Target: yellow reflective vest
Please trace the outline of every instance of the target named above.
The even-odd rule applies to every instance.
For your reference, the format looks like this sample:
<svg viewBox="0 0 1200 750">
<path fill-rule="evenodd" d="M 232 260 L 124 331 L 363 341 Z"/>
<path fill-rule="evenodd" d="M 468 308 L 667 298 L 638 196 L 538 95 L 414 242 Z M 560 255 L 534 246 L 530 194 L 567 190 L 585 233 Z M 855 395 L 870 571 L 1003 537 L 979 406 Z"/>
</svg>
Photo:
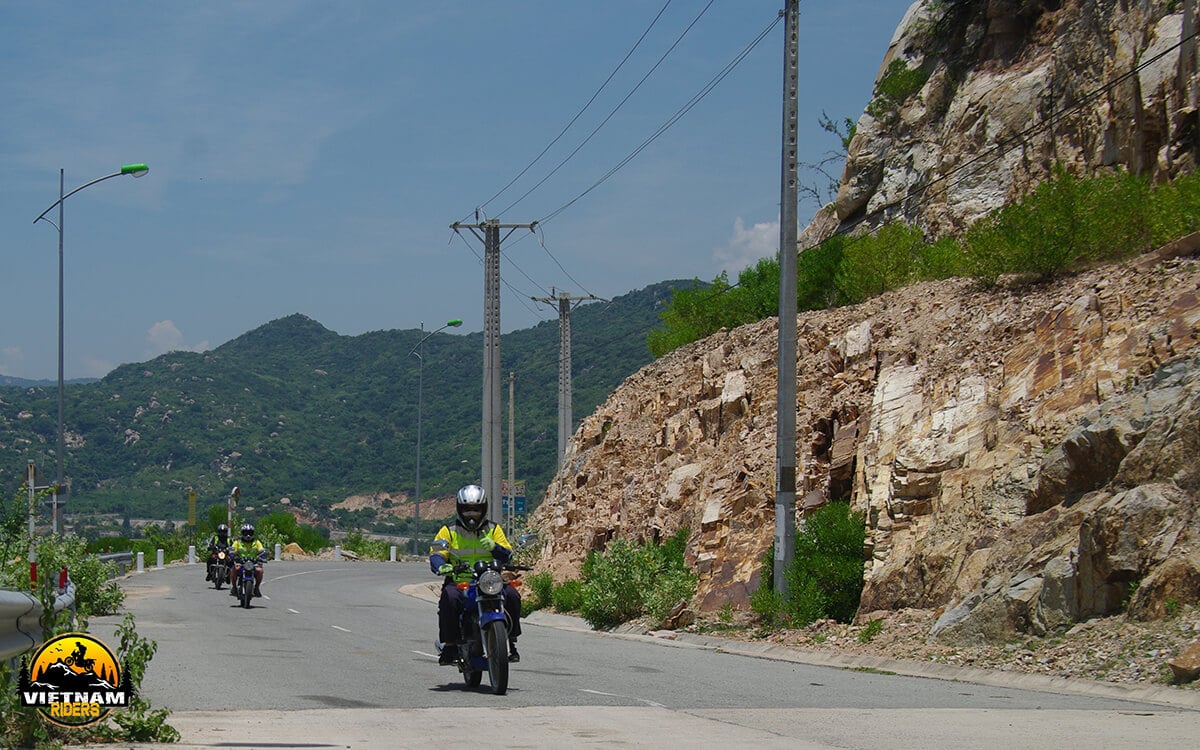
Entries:
<svg viewBox="0 0 1200 750">
<path fill-rule="evenodd" d="M 476 561 L 496 559 L 503 563 L 507 562 L 511 557 L 511 547 L 500 525 L 489 522 L 477 532 L 468 531 L 456 522 L 453 526 L 442 526 L 433 541 L 444 540 L 449 544 L 449 550 L 445 551 L 431 547 L 430 552 L 432 569 L 436 570 L 435 557 L 443 557 L 448 563 L 464 562 L 473 567 Z M 484 537 L 489 537 L 495 544 L 495 554 L 483 546 L 479 540 Z M 469 581 L 472 575 L 468 572 L 454 575 L 453 579 L 457 582 Z"/>
</svg>

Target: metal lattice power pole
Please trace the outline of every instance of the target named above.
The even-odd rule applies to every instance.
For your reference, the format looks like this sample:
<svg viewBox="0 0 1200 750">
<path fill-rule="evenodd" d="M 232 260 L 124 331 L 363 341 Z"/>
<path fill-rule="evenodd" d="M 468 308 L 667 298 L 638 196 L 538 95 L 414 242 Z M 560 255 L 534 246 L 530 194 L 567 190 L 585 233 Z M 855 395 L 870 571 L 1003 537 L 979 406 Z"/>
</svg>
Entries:
<svg viewBox="0 0 1200 750">
<path fill-rule="evenodd" d="M 785 0 L 785 52 L 784 56 L 781 182 L 779 317 L 778 330 L 777 430 L 775 547 L 773 573 L 775 591 L 782 596 L 787 594 L 785 571 L 791 564 L 795 554 L 796 451 L 797 249 L 797 205 L 798 41 L 799 0 Z"/>
<path fill-rule="evenodd" d="M 502 240 L 518 228 L 535 229 L 537 222 L 525 224 L 501 224 L 498 220 L 492 219 L 471 225 L 455 222 L 449 226 L 457 232 L 465 227 L 485 244 L 484 266 L 485 272 L 483 385 L 481 467 L 481 484 L 489 500 L 489 520 L 498 523 L 502 520 L 500 502 L 501 443 L 500 322 L 500 251 Z M 502 237 L 500 231 L 504 229 L 510 230 Z"/>
<path fill-rule="evenodd" d="M 559 317 L 560 345 L 559 358 L 558 399 L 558 465 L 561 467 L 573 428 L 572 398 L 573 394 L 570 314 L 572 301 L 593 300 L 602 300 L 594 295 L 572 297 L 565 292 L 556 294 L 552 287 L 552 296 L 548 298 L 532 297 L 534 301 L 549 303 L 557 302 Z"/>
</svg>

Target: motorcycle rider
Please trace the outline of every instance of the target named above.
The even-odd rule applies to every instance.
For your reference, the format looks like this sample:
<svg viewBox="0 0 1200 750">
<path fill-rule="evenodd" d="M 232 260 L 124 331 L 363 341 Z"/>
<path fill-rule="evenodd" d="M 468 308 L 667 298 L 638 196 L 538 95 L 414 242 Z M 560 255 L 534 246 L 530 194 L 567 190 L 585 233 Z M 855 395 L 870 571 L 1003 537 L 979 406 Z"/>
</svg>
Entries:
<svg viewBox="0 0 1200 750">
<path fill-rule="evenodd" d="M 456 582 L 471 580 L 470 572 L 455 574 L 453 565 L 448 559 L 447 552 L 454 560 L 473 566 L 477 561 L 495 559 L 503 565 L 511 560 L 512 549 L 500 525 L 488 521 L 488 503 L 483 487 L 469 483 L 458 491 L 456 505 L 457 517 L 453 526 L 442 526 L 433 541 L 444 540 L 449 546 L 449 550 L 431 549 L 429 560 L 431 571 L 445 577 L 438 606 L 439 640 L 444 644 L 439 659 L 439 665 L 454 664 L 457 652 L 455 645 L 459 637 L 459 619 L 465 605 L 464 592 L 456 587 Z M 515 644 L 520 633 L 521 597 L 515 588 L 506 584 L 503 589 L 504 607 L 512 626 L 509 635 L 509 663 L 515 663 L 521 660 Z"/>
<path fill-rule="evenodd" d="M 263 543 L 255 538 L 255 529 L 253 525 L 247 522 L 240 527 L 240 538 L 234 541 L 232 547 L 235 560 L 249 559 L 255 561 L 254 573 L 255 585 L 253 594 L 256 598 L 261 596 L 260 588 L 263 578 L 263 570 L 262 563 L 266 560 L 267 554 Z M 242 564 L 241 561 L 230 570 L 230 583 L 232 587 Z M 231 588 L 230 594 L 234 595 L 235 591 Z"/>
<path fill-rule="evenodd" d="M 206 581 L 211 581 L 213 572 L 211 567 L 215 564 L 217 557 L 217 553 L 221 550 L 229 548 L 229 529 L 226 524 L 222 523 L 217 526 L 214 536 L 209 540 L 208 545 L 209 554 L 207 565 Z"/>
</svg>

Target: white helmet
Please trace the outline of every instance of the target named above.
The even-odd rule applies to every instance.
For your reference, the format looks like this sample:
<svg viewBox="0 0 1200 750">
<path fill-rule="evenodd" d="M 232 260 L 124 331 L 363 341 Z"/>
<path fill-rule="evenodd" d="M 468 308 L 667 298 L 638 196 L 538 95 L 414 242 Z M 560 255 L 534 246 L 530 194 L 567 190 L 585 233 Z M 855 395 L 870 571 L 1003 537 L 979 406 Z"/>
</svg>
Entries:
<svg viewBox="0 0 1200 750">
<path fill-rule="evenodd" d="M 477 485 L 471 484 L 463 487 L 458 491 L 456 507 L 459 523 L 469 531 L 478 531 L 486 523 L 488 512 L 488 503 L 483 488 Z"/>
</svg>

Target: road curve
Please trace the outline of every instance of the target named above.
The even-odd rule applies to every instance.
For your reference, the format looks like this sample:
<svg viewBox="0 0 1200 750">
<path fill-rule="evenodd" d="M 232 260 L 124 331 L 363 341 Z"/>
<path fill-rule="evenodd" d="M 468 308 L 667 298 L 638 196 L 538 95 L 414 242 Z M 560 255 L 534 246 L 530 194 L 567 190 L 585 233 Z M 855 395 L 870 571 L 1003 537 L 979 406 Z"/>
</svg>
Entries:
<svg viewBox="0 0 1200 750">
<path fill-rule="evenodd" d="M 1142 688 L 896 661 L 840 658 L 779 647 L 683 634 L 671 641 L 638 634 L 594 633 L 578 618 L 538 612 L 528 618 L 521 665 L 514 665 L 509 695 L 465 689 L 450 669 L 436 667 L 431 645 L 434 589 L 427 568 L 417 563 L 285 563 L 269 563 L 263 598 L 250 611 L 231 606 L 234 599 L 205 586 L 199 566 L 170 566 L 121 579 L 141 634 L 159 644 L 142 689 L 154 706 L 171 708 L 169 723 L 182 733 L 181 748 L 402 748 L 471 742 L 523 747 L 690 748 L 722 746 L 768 748 L 959 748 L 1189 746 L 1200 733 L 1200 691 Z M 253 680 L 261 672 L 271 676 L 258 684 L 261 700 L 249 708 L 226 708 L 229 694 L 213 687 Z M 95 618 L 89 630 L 107 641 L 121 617 Z M 120 748 L 162 748 L 157 745 L 120 743 Z"/>
</svg>

